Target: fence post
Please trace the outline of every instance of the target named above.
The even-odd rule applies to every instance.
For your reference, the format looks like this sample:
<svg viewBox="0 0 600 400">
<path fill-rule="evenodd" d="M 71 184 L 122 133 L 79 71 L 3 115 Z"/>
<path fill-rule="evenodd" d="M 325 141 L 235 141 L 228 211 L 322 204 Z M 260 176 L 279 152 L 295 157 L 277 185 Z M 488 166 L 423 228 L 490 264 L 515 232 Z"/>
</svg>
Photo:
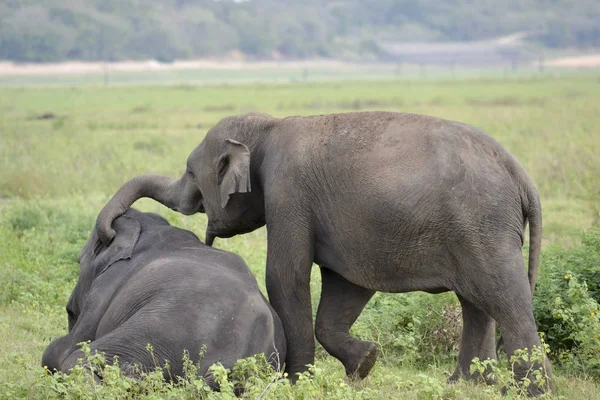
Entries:
<svg viewBox="0 0 600 400">
<path fill-rule="evenodd" d="M 104 80 L 104 85 L 106 88 L 109 84 L 109 74 L 108 65 L 105 61 L 103 64 Z"/>
</svg>

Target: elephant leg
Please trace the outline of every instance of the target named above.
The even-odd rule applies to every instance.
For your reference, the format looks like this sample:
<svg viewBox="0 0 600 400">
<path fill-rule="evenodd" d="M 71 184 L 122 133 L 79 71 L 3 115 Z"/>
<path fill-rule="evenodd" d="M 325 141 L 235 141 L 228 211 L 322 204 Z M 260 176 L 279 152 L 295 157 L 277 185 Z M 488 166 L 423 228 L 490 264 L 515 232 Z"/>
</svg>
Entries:
<svg viewBox="0 0 600 400">
<path fill-rule="evenodd" d="M 534 347 L 541 348 L 541 344 L 534 319 L 530 296 L 523 296 L 523 299 L 530 302 L 519 311 L 516 303 L 509 311 L 499 314 L 496 319 L 502 332 L 502 336 L 504 340 L 504 346 L 509 357 L 513 356 L 517 350 L 526 350 L 530 354 Z M 548 391 L 553 389 L 552 376 L 552 370 L 548 359 L 544 356 L 543 360 L 539 360 L 532 363 L 528 361 L 520 360 L 512 366 L 515 374 L 515 380 L 519 383 L 525 376 L 533 381 L 527 388 L 527 392 L 529 396 L 534 397 L 541 395 Z M 531 373 L 536 370 L 542 370 L 545 375 L 545 381 L 542 385 L 534 381 L 534 375 Z"/>
<path fill-rule="evenodd" d="M 77 346 L 73 345 L 73 339 L 71 335 L 67 335 L 54 340 L 47 348 L 43 355 L 42 361 L 42 365 L 48 369 L 52 373 L 59 371 L 66 373 L 70 373 L 71 370 L 80 363 L 84 368 L 88 369 L 90 373 L 90 377 L 96 384 L 100 384 L 100 379 L 97 374 L 90 365 L 85 362 L 85 353 Z"/>
<path fill-rule="evenodd" d="M 455 382 L 462 377 L 475 381 L 482 381 L 488 383 L 494 383 L 486 377 L 487 373 L 492 371 L 486 371 L 482 377 L 480 373 L 470 374 L 470 367 L 472 360 L 476 357 L 483 361 L 483 360 L 495 358 L 495 320 L 461 296 L 457 295 L 462 307 L 462 313 L 463 327 L 458 360 L 458 364 L 452 376 L 448 378 L 448 382 Z"/>
<path fill-rule="evenodd" d="M 488 268 L 481 271 L 495 271 L 487 276 L 472 277 L 470 290 L 461 291 L 460 294 L 477 308 L 482 310 L 495 319 L 499 326 L 504 340 L 506 352 L 510 356 L 514 355 L 516 350 L 522 349 L 531 352 L 532 348 L 541 346 L 533 313 L 533 305 L 531 297 L 531 292 L 520 248 L 507 257 L 495 257 L 489 260 Z M 536 361 L 532 362 L 523 360 L 513 365 L 515 380 L 520 383 L 525 376 L 533 381 L 527 387 L 528 396 L 539 396 L 552 388 L 551 378 L 552 374 L 550 365 L 546 357 L 540 362 Z M 531 372 L 540 369 L 545 371 L 546 378 L 544 383 L 533 382 L 534 376 Z"/>
<path fill-rule="evenodd" d="M 100 384 L 101 380 L 94 368 L 86 362 L 86 355 L 81 349 L 77 348 L 66 357 L 63 362 L 61 370 L 68 373 L 73 368 L 79 363 L 90 372 L 90 377 L 94 382 L 96 384 Z"/>
<path fill-rule="evenodd" d="M 69 353 L 71 344 L 68 336 L 65 336 L 58 338 L 51 342 L 44 352 L 42 358 L 42 366 L 46 368 L 51 372 L 58 371 L 62 371 L 62 360 L 64 357 L 65 353 Z"/>
<path fill-rule="evenodd" d="M 268 240 L 266 278 L 266 287 L 272 307 L 277 313 L 283 325 L 287 343 L 285 370 L 289 375 L 289 379 L 294 383 L 297 378 L 297 374 L 307 371 L 309 364 L 314 364 L 315 350 L 315 343 L 310 292 L 310 274 L 313 261 L 313 243 L 308 225 L 300 224 L 288 218 L 280 221 L 268 230 Z"/>
<path fill-rule="evenodd" d="M 176 363 L 173 357 L 159 351 L 157 343 L 165 342 L 152 329 L 144 329 L 144 325 L 139 324 L 137 328 L 130 320 L 120 327 L 90 343 L 91 355 L 99 353 L 104 355 L 107 365 L 113 364 L 116 358 L 122 373 L 126 376 L 137 379 L 141 377 L 140 373 L 152 371 L 158 367 L 162 368 L 167 360 L 173 367 Z M 79 363 L 92 371 L 96 383 L 100 382 L 97 371 L 87 362 L 85 354 L 81 349 L 77 348 L 64 361 L 63 366 L 64 370 L 70 370 Z M 146 349 L 148 343 L 153 343 L 157 348 L 154 354 Z M 165 369 L 164 374 L 165 379 L 169 379 L 169 375 Z"/>
<path fill-rule="evenodd" d="M 342 362 L 348 376 L 360 378 L 366 377 L 377 359 L 377 348 L 375 344 L 354 338 L 348 333 L 351 327 L 375 292 L 356 285 L 348 281 L 337 273 L 321 266 L 322 286 L 322 292 L 316 318 L 316 338 L 330 354 Z"/>
</svg>

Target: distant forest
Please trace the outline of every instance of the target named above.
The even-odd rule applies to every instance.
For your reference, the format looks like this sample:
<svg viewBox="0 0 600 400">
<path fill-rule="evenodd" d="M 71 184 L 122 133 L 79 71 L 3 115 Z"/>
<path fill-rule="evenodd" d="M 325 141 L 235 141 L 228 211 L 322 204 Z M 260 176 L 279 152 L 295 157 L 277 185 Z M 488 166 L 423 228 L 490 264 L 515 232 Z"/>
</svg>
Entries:
<svg viewBox="0 0 600 400">
<path fill-rule="evenodd" d="M 337 0 L 17 0 L 0 0 L 0 59 L 22 62 L 46 62 L 68 60 L 93 60 L 152 59 L 167 62 L 177 59 L 188 59 L 237 54 L 253 59 L 330 57 L 347 58 L 377 58 L 380 42 L 464 41 L 485 39 L 526 31 L 534 44 L 549 48 L 600 48 L 600 0 Z"/>
</svg>

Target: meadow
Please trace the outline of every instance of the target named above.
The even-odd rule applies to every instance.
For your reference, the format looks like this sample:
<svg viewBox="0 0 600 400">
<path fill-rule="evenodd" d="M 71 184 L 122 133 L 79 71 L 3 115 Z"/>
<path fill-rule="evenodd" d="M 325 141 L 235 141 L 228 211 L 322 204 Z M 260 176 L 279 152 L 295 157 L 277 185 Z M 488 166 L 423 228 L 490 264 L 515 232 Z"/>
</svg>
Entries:
<svg viewBox="0 0 600 400">
<path fill-rule="evenodd" d="M 426 114 L 468 123 L 484 130 L 503 144 L 526 167 L 541 196 L 544 220 L 543 252 L 540 281 L 535 300 L 538 323 L 550 346 L 557 387 L 551 398 L 588 399 L 599 398 L 600 350 L 598 304 L 600 270 L 600 74 L 589 73 L 584 75 L 492 77 L 473 79 L 398 79 L 315 82 L 100 86 L 0 87 L 0 398 L 104 398 L 101 390 L 74 395 L 61 380 L 48 378 L 40 364 L 42 352 L 53 338 L 67 333 L 65 305 L 78 276 L 77 257 L 102 206 L 123 183 L 137 174 L 156 173 L 175 177 L 183 173 L 188 153 L 201 141 L 208 129 L 225 116 L 252 111 L 266 112 L 279 117 L 365 110 L 387 110 Z M 326 398 L 479 399 L 502 398 L 499 385 L 489 387 L 463 382 L 450 386 L 444 382 L 454 369 L 460 332 L 460 314 L 454 294 L 376 294 L 352 329 L 355 335 L 379 344 L 381 357 L 368 378 L 359 384 L 345 378 L 342 365 L 318 346 L 315 375 L 293 388 L 282 383 L 260 386 L 255 393 L 271 398 Z M 215 241 L 217 247 L 235 252 L 246 260 L 264 292 L 266 236 L 264 228 L 249 234 Z M 174 225 L 194 231 L 202 240 L 206 221 L 204 215 L 185 217 L 146 199 L 138 201 L 134 207 L 162 214 Z M 314 311 L 318 302 L 320 287 L 318 268 L 313 268 L 312 287 Z M 138 397 L 168 398 L 170 391 L 158 392 L 158 383 Z M 127 398 L 126 388 L 118 395 Z"/>
</svg>

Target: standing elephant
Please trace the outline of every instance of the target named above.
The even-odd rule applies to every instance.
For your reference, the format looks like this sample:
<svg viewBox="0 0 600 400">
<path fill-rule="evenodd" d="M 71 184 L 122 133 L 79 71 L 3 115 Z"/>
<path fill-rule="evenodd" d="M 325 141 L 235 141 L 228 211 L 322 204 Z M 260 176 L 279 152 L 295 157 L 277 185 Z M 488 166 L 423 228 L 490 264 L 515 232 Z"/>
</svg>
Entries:
<svg viewBox="0 0 600 400">
<path fill-rule="evenodd" d="M 164 378 L 183 376 L 183 355 L 186 350 L 194 364 L 200 363 L 198 374 L 206 377 L 207 383 L 215 389 L 215 383 L 207 370 L 213 363 L 220 362 L 229 369 L 239 359 L 263 353 L 276 368 L 285 359 L 286 343 L 281 321 L 259 290 L 256 280 L 242 259 L 237 255 L 206 246 L 191 232 L 173 227 L 160 216 L 131 209 L 115 220 L 116 237 L 109 246 L 102 246 L 95 230 L 80 253 L 80 276 L 67 305 L 69 334 L 53 341 L 43 353 L 42 364 L 50 369 L 69 372 L 84 355 L 76 344 L 89 340 L 92 351 L 104 352 L 110 363 L 116 355 L 126 374 L 135 374 L 135 363 L 143 370 L 153 370 L 158 360 L 163 367 L 165 361 L 171 365 Z M 146 349 L 147 344 L 153 345 L 153 354 Z M 204 357 L 199 359 L 205 345 Z"/>
<path fill-rule="evenodd" d="M 376 361 L 376 346 L 348 335 L 351 326 L 376 291 L 395 292 L 425 291 L 431 293 L 455 291 L 462 306 L 464 325 L 457 368 L 450 380 L 471 376 L 469 369 L 472 358 L 486 359 L 495 357 L 495 320 L 501 328 L 507 352 L 540 345 L 532 310 L 532 295 L 537 274 L 541 242 L 541 209 L 538 194 L 522 166 L 494 139 L 471 126 L 427 116 L 386 112 L 360 112 L 280 119 L 255 113 L 225 118 L 212 128 L 188 158 L 186 171 L 179 180 L 155 175 L 138 176 L 125 184 L 101 211 L 97 223 L 101 240 L 109 242 L 114 234 L 110 223 L 140 197 L 150 197 L 183 214 L 207 213 L 206 243 L 211 245 L 215 237 L 229 237 L 254 230 L 266 224 L 268 235 L 266 281 L 270 302 L 282 320 L 288 342 L 286 369 L 292 376 L 314 361 L 315 348 L 309 284 L 311 265 L 317 262 L 322 273 L 322 293 L 316 319 L 316 337 L 326 350 L 344 364 L 347 374 L 365 378 Z M 530 231 L 529 270 L 527 274 L 521 251 L 528 222 Z M 530 394 L 543 393 L 547 388 L 530 385 Z M 522 365 L 516 376 L 523 376 L 528 366 Z M 549 377 L 551 365 L 544 361 Z"/>
</svg>

